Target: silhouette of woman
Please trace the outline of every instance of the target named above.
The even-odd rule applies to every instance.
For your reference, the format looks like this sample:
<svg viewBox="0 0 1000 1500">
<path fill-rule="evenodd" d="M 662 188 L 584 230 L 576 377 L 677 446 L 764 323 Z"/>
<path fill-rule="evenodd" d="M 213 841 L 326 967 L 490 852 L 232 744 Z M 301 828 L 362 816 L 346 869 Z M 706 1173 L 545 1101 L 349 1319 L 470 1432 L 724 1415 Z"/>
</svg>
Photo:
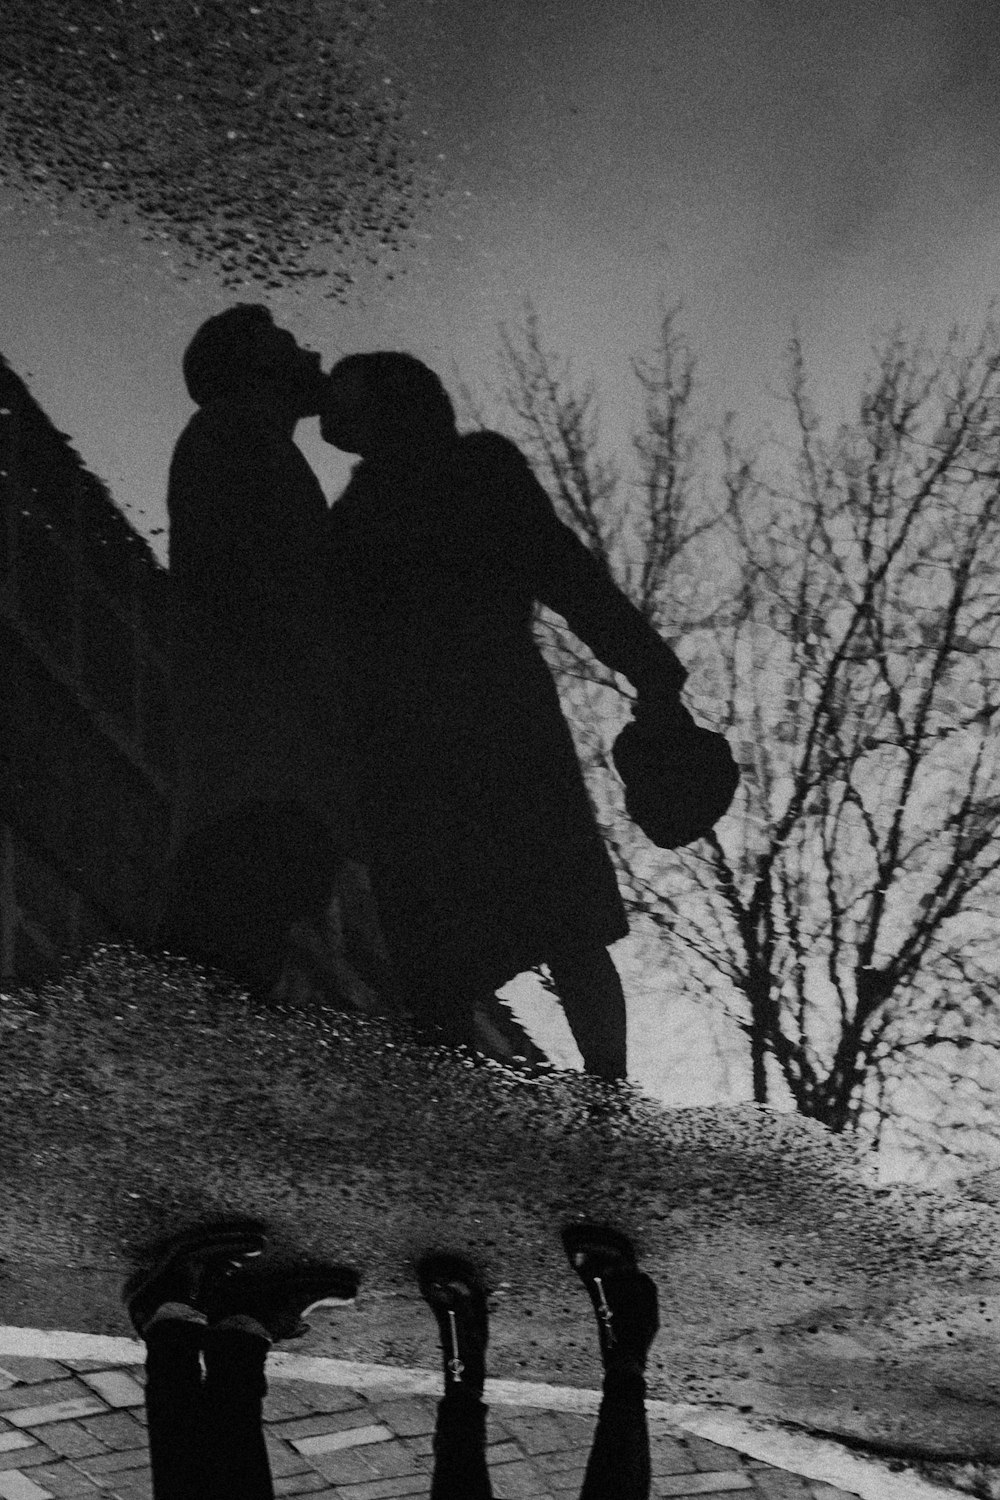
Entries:
<svg viewBox="0 0 1000 1500">
<path fill-rule="evenodd" d="M 320 428 L 328 443 L 362 458 L 329 516 L 332 588 L 359 711 L 367 722 L 362 756 L 363 808 L 371 840 L 371 872 L 385 933 L 409 1008 L 420 1022 L 449 1042 L 476 1042 L 476 1016 L 500 1010 L 494 991 L 520 972 L 545 963 L 588 1071 L 612 1080 L 626 1076 L 625 999 L 607 946 L 629 931 L 614 873 L 596 824 L 551 675 L 532 637 L 535 601 L 554 609 L 607 666 L 625 675 L 643 698 L 660 706 L 666 723 L 692 724 L 678 697 L 686 674 L 676 658 L 556 513 L 516 445 L 494 432 L 457 433 L 453 407 L 437 375 L 410 355 L 382 352 L 348 356 L 330 371 Z"/>
</svg>

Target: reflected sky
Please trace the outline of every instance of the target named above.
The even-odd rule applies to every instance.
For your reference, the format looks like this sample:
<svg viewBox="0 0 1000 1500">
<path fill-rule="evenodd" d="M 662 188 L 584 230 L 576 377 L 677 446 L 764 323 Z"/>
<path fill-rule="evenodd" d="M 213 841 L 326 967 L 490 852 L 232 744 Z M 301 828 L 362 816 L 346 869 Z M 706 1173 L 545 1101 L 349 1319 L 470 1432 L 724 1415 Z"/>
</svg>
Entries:
<svg viewBox="0 0 1000 1500">
<path fill-rule="evenodd" d="M 379 11 L 367 66 L 371 77 L 390 76 L 408 102 L 406 120 L 425 190 L 406 247 L 372 265 L 359 256 L 346 301 L 331 300 L 323 282 L 281 290 L 248 287 L 242 297 L 268 300 L 277 318 L 331 360 L 353 349 L 402 346 L 426 360 L 455 388 L 459 377 L 481 390 L 497 373 L 498 325 L 518 323 L 527 298 L 538 308 L 546 341 L 599 385 L 609 442 L 627 462 L 627 434 L 637 411 L 628 361 L 654 340 L 660 307 L 678 302 L 699 362 L 704 399 L 713 414 L 735 407 L 750 434 L 783 421 L 780 392 L 785 344 L 794 326 L 801 330 L 818 402 L 830 422 L 850 415 L 874 338 L 896 320 L 938 336 L 952 321 L 976 326 L 995 295 L 1000 196 L 996 10 L 987 0 L 918 0 L 821 6 L 808 0 L 617 0 L 512 0 L 478 7 L 463 0 L 393 0 Z M 164 499 L 170 450 L 191 409 L 179 377 L 182 350 L 199 322 L 235 299 L 209 267 L 187 270 L 169 240 L 148 240 L 114 214 L 102 221 L 71 200 L 56 209 L 9 183 L 0 188 L 0 349 L 164 560 L 168 552 Z M 641 1080 L 660 1095 L 688 1103 L 695 1075 L 722 1095 L 741 1088 L 730 1057 L 710 1042 L 700 1069 L 690 1067 L 702 1017 L 677 1009 L 672 1054 L 641 1045 L 655 1070 Z M 321 444 L 313 424 L 304 424 L 300 440 L 331 498 L 346 481 L 350 462 Z M 661 993 L 636 1018 L 636 1035 L 653 1034 Z M 486 395 L 486 416 L 501 414 Z"/>
<path fill-rule="evenodd" d="M 782 351 L 795 322 L 803 333 L 818 396 L 832 420 L 848 414 L 874 336 L 898 317 L 912 328 L 980 321 L 993 294 L 998 231 L 996 62 L 990 51 L 996 16 L 985 0 L 825 7 L 775 0 L 735 6 L 725 0 L 631 0 L 612 6 L 530 0 L 473 8 L 458 0 L 405 0 L 379 11 L 367 67 L 393 77 L 409 102 L 408 124 L 431 199 L 415 217 L 411 247 L 371 268 L 362 256 L 346 305 L 324 298 L 324 285 L 264 293 L 278 317 L 331 358 L 348 349 L 394 345 L 413 349 L 446 376 L 481 383 L 495 375 L 496 325 L 519 320 L 526 297 L 536 304 L 549 342 L 601 386 L 609 441 L 623 453 L 634 409 L 628 359 L 653 339 L 660 303 L 682 302 L 710 409 L 737 408 L 750 432 L 781 420 Z M 3 351 L 144 532 L 160 531 L 169 448 L 190 410 L 179 380 L 180 353 L 198 321 L 233 299 L 208 269 L 179 274 L 176 253 L 110 218 L 100 223 L 71 203 L 58 211 L 31 203 L 7 186 L 0 197 L 0 258 L 4 311 Z M 331 494 L 344 482 L 347 466 L 304 428 L 303 443 Z"/>
</svg>

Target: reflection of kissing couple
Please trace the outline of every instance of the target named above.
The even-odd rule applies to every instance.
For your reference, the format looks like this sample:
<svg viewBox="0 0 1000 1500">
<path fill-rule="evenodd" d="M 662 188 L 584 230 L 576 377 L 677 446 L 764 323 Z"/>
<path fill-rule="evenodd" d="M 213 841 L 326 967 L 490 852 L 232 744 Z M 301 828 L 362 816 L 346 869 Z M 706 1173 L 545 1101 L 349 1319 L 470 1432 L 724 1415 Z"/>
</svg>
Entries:
<svg viewBox="0 0 1000 1500">
<path fill-rule="evenodd" d="M 178 441 L 169 476 L 170 574 L 177 611 L 173 676 L 178 725 L 178 782 L 169 888 L 159 934 L 165 947 L 227 969 L 256 991 L 274 986 L 288 929 L 296 918 L 320 922 L 342 870 L 368 870 L 397 1000 L 427 1035 L 492 1053 L 537 1053 L 495 997 L 496 989 L 522 971 L 545 964 L 588 1070 L 611 1080 L 626 1076 L 625 1002 L 607 946 L 627 933 L 626 916 L 550 674 L 532 638 L 532 616 L 539 602 L 557 612 L 603 663 L 634 685 L 643 714 L 682 747 L 697 730 L 679 699 L 686 672 L 668 647 L 556 513 L 516 446 L 494 432 L 457 433 L 453 406 L 433 371 L 401 352 L 349 355 L 323 376 L 318 355 L 305 350 L 259 306 L 240 304 L 204 323 L 185 352 L 183 375 L 198 409 Z M 326 441 L 361 458 L 345 491 L 331 508 L 293 437 L 297 421 L 317 414 Z"/>
<path fill-rule="evenodd" d="M 167 1244 L 153 1265 L 131 1277 L 124 1293 L 130 1316 L 146 1345 L 146 1405 L 154 1500 L 272 1500 L 275 1494 L 261 1422 L 267 1355 L 273 1341 L 297 1337 L 309 1328 L 302 1318 L 315 1307 L 352 1300 L 359 1280 L 352 1268 L 312 1262 L 268 1269 L 263 1235 L 231 1222 L 212 1231 L 183 1233 Z M 658 1326 L 657 1292 L 651 1278 L 639 1270 L 631 1242 L 615 1228 L 573 1223 L 563 1230 L 563 1244 L 597 1314 L 604 1383 L 597 1425 L 580 1500 L 647 1500 L 650 1486 L 650 1458 L 645 1406 L 645 1366 Z M 431 1500 L 489 1500 L 493 1493 L 486 1461 L 486 1407 L 483 1401 L 489 1328 L 486 1289 L 473 1263 L 460 1255 L 441 1253 L 425 1256 L 416 1267 L 420 1290 L 435 1315 L 440 1338 L 444 1385 L 436 1419 Z M 376 1483 L 357 1485 L 357 1494 L 390 1493 Z"/>
</svg>

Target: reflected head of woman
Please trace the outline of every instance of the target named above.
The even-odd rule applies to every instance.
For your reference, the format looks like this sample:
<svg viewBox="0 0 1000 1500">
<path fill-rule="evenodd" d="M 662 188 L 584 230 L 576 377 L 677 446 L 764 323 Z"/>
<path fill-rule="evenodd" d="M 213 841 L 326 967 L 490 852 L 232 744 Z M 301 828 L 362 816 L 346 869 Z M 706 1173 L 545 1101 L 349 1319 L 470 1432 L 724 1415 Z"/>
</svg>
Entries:
<svg viewBox="0 0 1000 1500">
<path fill-rule="evenodd" d="M 320 414 L 320 430 L 325 441 L 342 450 L 369 459 L 404 457 L 454 442 L 457 438 L 455 409 L 437 374 L 415 357 L 402 352 L 378 351 L 347 356 L 335 364 L 327 378 L 324 402 Z"/>
</svg>

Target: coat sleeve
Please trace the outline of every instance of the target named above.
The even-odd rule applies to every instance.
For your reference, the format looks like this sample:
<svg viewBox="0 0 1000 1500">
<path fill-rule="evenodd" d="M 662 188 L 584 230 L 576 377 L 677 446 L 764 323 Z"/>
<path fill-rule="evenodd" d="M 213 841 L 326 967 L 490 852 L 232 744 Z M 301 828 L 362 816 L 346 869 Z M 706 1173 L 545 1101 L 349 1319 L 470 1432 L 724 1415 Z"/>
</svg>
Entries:
<svg viewBox="0 0 1000 1500">
<path fill-rule="evenodd" d="M 507 543 L 530 578 L 535 599 L 563 617 L 571 629 L 607 667 L 625 676 L 639 692 L 657 696 L 678 695 L 688 674 L 672 650 L 612 580 L 604 566 L 556 515 L 550 499 L 516 446 L 497 434 L 482 435 L 490 439 L 491 466 L 496 474 L 507 526 Z"/>
</svg>

